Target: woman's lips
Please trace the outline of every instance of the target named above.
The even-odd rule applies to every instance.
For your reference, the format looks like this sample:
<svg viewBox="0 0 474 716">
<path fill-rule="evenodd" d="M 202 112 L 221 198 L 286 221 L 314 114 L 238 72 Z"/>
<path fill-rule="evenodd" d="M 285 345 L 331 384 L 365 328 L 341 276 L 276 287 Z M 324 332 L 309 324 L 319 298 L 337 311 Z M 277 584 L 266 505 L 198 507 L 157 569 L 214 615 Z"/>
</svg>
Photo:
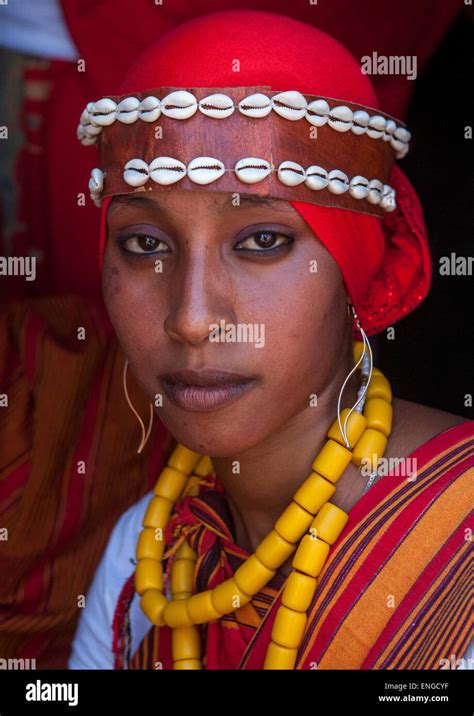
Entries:
<svg viewBox="0 0 474 716">
<path fill-rule="evenodd" d="M 209 371 L 199 373 L 191 371 L 182 371 L 182 372 L 161 377 L 161 384 L 166 395 L 177 406 L 189 411 L 200 411 L 204 412 L 211 411 L 235 401 L 255 383 L 254 379 L 235 374 L 231 374 Z"/>
</svg>

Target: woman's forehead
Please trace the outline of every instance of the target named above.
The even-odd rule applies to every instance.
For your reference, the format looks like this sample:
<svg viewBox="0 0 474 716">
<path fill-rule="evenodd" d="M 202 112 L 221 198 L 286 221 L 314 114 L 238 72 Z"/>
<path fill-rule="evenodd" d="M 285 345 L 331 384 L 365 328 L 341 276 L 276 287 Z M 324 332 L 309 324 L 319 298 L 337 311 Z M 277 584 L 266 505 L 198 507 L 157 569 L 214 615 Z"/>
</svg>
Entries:
<svg viewBox="0 0 474 716">
<path fill-rule="evenodd" d="M 265 195 L 242 193 L 207 191 L 172 190 L 168 191 L 146 192 L 122 194 L 114 196 L 109 208 L 111 211 L 115 207 L 128 207 L 140 209 L 148 209 L 154 211 L 173 211 L 184 206 L 201 207 L 219 212 L 236 207 L 251 208 L 257 207 L 268 208 L 279 212 L 296 213 L 294 207 L 286 200 Z"/>
</svg>

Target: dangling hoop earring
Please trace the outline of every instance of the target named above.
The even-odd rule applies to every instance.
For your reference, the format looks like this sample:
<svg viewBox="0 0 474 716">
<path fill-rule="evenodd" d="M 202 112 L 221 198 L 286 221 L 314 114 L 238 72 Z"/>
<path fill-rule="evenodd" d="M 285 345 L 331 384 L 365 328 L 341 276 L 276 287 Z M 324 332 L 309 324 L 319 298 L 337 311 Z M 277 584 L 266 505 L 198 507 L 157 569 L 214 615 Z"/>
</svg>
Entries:
<svg viewBox="0 0 474 716">
<path fill-rule="evenodd" d="M 337 411 L 339 428 L 344 439 L 347 448 L 350 448 L 350 444 L 347 438 L 347 423 L 351 414 L 355 411 L 361 413 L 363 409 L 368 385 L 372 375 L 373 367 L 373 356 L 371 347 L 367 336 L 362 328 L 357 314 L 352 304 L 348 304 L 348 309 L 349 315 L 352 314 L 355 325 L 362 336 L 363 346 L 363 350 L 359 359 L 346 378 L 341 388 L 338 399 Z M 356 401 L 349 411 L 344 421 L 344 426 L 341 422 L 341 402 L 343 392 L 348 381 L 361 364 L 361 384 L 358 391 Z"/>
<path fill-rule="evenodd" d="M 129 406 L 139 422 L 142 433 L 142 437 L 137 453 L 140 454 L 145 446 L 152 429 L 154 412 L 152 404 L 150 402 L 150 412 L 148 429 L 146 431 L 143 421 L 131 402 L 128 392 L 127 385 L 127 379 L 128 359 L 125 359 L 125 362 L 123 372 L 123 386 L 126 399 Z"/>
</svg>

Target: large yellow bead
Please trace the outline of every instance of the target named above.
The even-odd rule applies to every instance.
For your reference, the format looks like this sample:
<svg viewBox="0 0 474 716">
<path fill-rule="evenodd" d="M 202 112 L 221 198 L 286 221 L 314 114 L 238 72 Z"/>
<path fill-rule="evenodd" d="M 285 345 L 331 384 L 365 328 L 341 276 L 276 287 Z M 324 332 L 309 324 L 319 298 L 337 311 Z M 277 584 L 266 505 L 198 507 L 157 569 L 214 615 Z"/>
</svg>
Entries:
<svg viewBox="0 0 474 716">
<path fill-rule="evenodd" d="M 178 549 L 176 553 L 178 559 L 185 559 L 195 561 L 197 557 L 197 554 L 189 544 L 186 538 Z"/>
<path fill-rule="evenodd" d="M 353 411 L 349 417 L 346 426 L 346 432 L 349 444 L 352 447 L 358 441 L 366 427 L 366 418 L 360 412 Z M 343 436 L 339 427 L 338 420 L 336 419 L 331 426 L 328 432 L 328 437 L 334 440 L 341 445 L 346 446 Z M 345 408 L 341 413 L 341 424 L 343 428 L 347 416 L 349 412 L 349 408 Z"/>
<path fill-rule="evenodd" d="M 354 448 L 352 460 L 354 464 L 360 466 L 363 462 L 370 461 L 372 470 L 375 470 L 379 459 L 384 453 L 387 443 L 387 439 L 384 434 L 376 430 L 368 428 L 364 433 Z"/>
<path fill-rule="evenodd" d="M 188 475 L 193 471 L 201 459 L 201 455 L 195 452 L 190 450 L 183 445 L 179 444 L 172 453 L 168 461 L 168 466 Z"/>
<path fill-rule="evenodd" d="M 325 444 L 315 459 L 312 465 L 313 470 L 320 474 L 334 484 L 341 476 L 351 460 L 352 455 L 350 451 L 330 438 Z"/>
<path fill-rule="evenodd" d="M 167 626 L 171 627 L 171 628 L 191 626 L 193 623 L 187 610 L 188 600 L 174 600 L 167 603 L 163 615 L 164 620 Z"/>
<path fill-rule="evenodd" d="M 196 562 L 186 559 L 176 559 L 171 570 L 171 590 L 172 594 L 182 592 L 192 591 L 195 563 Z"/>
<path fill-rule="evenodd" d="M 291 649 L 298 648 L 301 642 L 307 621 L 307 614 L 289 609 L 283 605 L 279 606 L 272 629 L 271 636 L 272 640 L 281 645 Z"/>
<path fill-rule="evenodd" d="M 362 354 L 364 347 L 364 345 L 362 341 L 354 341 L 353 344 L 353 349 L 354 365 L 357 364 Z"/>
<path fill-rule="evenodd" d="M 390 434 L 392 426 L 393 411 L 392 404 L 381 398 L 372 398 L 367 400 L 364 407 L 364 412 L 366 419 L 368 428 L 375 429 L 381 432 L 388 438 Z"/>
<path fill-rule="evenodd" d="M 191 596 L 188 602 L 188 613 L 194 624 L 199 624 L 204 623 L 218 619 L 223 615 L 216 610 L 212 603 L 212 590 L 207 590 Z"/>
<path fill-rule="evenodd" d="M 330 545 L 334 544 L 347 523 L 349 515 L 332 503 L 326 503 L 317 514 L 310 527 L 310 532 L 314 534 L 313 530 L 316 530 L 315 536 L 319 538 Z"/>
<path fill-rule="evenodd" d="M 165 544 L 162 530 L 148 527 L 142 530 L 137 543 L 136 554 L 136 559 L 141 560 L 147 558 L 157 560 L 161 560 L 163 556 Z"/>
<path fill-rule="evenodd" d="M 200 659 L 201 655 L 201 648 L 199 630 L 195 626 L 178 628 L 172 630 L 172 657 L 174 661 L 188 659 Z"/>
<path fill-rule="evenodd" d="M 263 668 L 270 670 L 292 670 L 296 662 L 297 654 L 297 648 L 289 649 L 273 641 L 271 641 L 268 647 Z"/>
<path fill-rule="evenodd" d="M 200 660 L 196 659 L 184 659 L 182 660 L 178 660 L 173 663 L 173 670 L 202 670 L 202 664 Z"/>
<path fill-rule="evenodd" d="M 163 529 L 166 525 L 174 505 L 173 502 L 162 497 L 154 496 L 150 502 L 146 511 L 143 521 L 143 526 Z"/>
<path fill-rule="evenodd" d="M 296 543 L 307 530 L 312 520 L 313 516 L 293 500 L 280 516 L 276 522 L 274 528 L 280 536 L 288 542 L 292 543 Z"/>
<path fill-rule="evenodd" d="M 236 582 L 235 578 L 230 578 L 213 588 L 211 598 L 213 607 L 221 614 L 227 614 L 234 611 L 250 601 L 251 597 L 240 589 Z"/>
<path fill-rule="evenodd" d="M 319 539 L 308 534 L 304 536 L 300 543 L 293 559 L 292 566 L 305 574 L 315 577 L 319 574 L 327 558 L 330 548 L 328 544 Z"/>
<path fill-rule="evenodd" d="M 175 503 L 179 498 L 186 484 L 188 479 L 187 475 L 173 468 L 165 467 L 162 471 L 154 487 L 153 491 L 155 495 L 162 497 Z"/>
<path fill-rule="evenodd" d="M 275 570 L 268 569 L 258 558 L 256 554 L 252 554 L 235 572 L 234 577 L 238 587 L 246 594 L 252 596 L 256 593 L 272 579 L 275 574 Z"/>
<path fill-rule="evenodd" d="M 151 559 L 144 559 L 137 562 L 135 573 L 135 586 L 136 592 L 140 595 L 144 594 L 147 590 L 153 589 L 161 591 L 163 588 L 163 569 L 161 563 Z"/>
<path fill-rule="evenodd" d="M 282 595 L 282 602 L 284 606 L 295 611 L 306 612 L 312 601 L 317 586 L 317 582 L 316 578 L 310 576 L 297 571 L 292 571 L 288 577 L 285 584 Z"/>
<path fill-rule="evenodd" d="M 366 396 L 366 400 L 374 398 L 380 398 L 390 403 L 392 400 L 392 393 L 389 381 L 383 375 L 372 375 L 372 376 L 367 388 Z"/>
<path fill-rule="evenodd" d="M 173 600 L 180 600 L 189 599 L 192 595 L 192 591 L 187 591 L 183 592 L 172 592 L 172 596 Z"/>
<path fill-rule="evenodd" d="M 163 617 L 163 613 L 167 603 L 167 597 L 160 591 L 152 589 L 145 592 L 141 598 L 140 605 L 143 612 L 155 626 L 164 626 L 165 624 Z"/>
<path fill-rule="evenodd" d="M 335 491 L 334 485 L 317 473 L 312 473 L 305 480 L 294 495 L 293 500 L 310 513 L 315 515 L 321 507 L 332 495 Z"/>
<path fill-rule="evenodd" d="M 213 465 L 210 457 L 206 456 L 203 456 L 198 463 L 195 469 L 194 468 L 194 473 L 199 476 L 204 477 L 208 475 L 213 473 Z"/>
<path fill-rule="evenodd" d="M 184 490 L 183 495 L 197 496 L 199 493 L 199 489 L 201 477 L 195 475 L 191 475 L 188 480 L 187 484 Z"/>
<path fill-rule="evenodd" d="M 255 553 L 259 560 L 267 567 L 272 570 L 275 570 L 283 564 L 295 550 L 295 545 L 284 539 L 273 529 L 259 545 Z"/>
</svg>

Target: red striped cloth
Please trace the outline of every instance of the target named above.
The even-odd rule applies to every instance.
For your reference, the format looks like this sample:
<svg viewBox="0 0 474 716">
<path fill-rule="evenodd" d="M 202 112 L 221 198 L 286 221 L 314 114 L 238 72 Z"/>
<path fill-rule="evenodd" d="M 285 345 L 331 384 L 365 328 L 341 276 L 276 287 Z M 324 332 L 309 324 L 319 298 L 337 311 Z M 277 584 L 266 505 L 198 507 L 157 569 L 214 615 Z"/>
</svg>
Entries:
<svg viewBox="0 0 474 716">
<path fill-rule="evenodd" d="M 87 591 L 113 526 L 121 514 L 152 487 L 171 442 L 161 423 L 155 421 L 155 428 L 144 455 L 136 455 L 141 431 L 125 400 L 122 385 L 123 356 L 115 336 L 103 330 L 98 316 L 87 302 L 73 296 L 13 302 L 3 307 L 0 317 L 0 485 L 0 658 L 36 658 L 36 669 L 66 668 L 83 598 Z M 129 387 L 134 403 L 143 415 L 147 414 L 148 402 L 130 376 Z"/>
<path fill-rule="evenodd" d="M 298 653 L 296 669 L 442 669 L 452 654 L 461 657 L 466 649 L 472 630 L 468 573 L 468 556 L 473 525 L 470 507 L 473 499 L 474 451 L 474 424 L 472 420 L 445 431 L 418 448 L 410 457 L 417 460 L 417 479 L 412 481 L 388 475 L 380 480 L 354 505 L 345 529 L 331 550 L 309 610 L 306 631 Z M 205 669 L 262 669 L 274 619 L 281 600 L 284 578 L 278 572 L 276 577 L 247 604 L 233 613 L 200 628 L 205 646 Z M 173 529 L 164 535 L 170 538 L 178 523 L 190 533 L 189 541 L 199 554 L 194 585 L 199 591 L 212 587 L 229 577 L 249 554 L 232 541 L 230 514 L 221 485 L 215 480 L 214 485 L 203 489 L 198 497 L 187 497 L 179 503 Z M 125 584 L 116 611 L 116 668 L 145 669 L 172 668 L 170 628 L 152 626 L 133 655 L 127 654 L 130 648 L 128 613 L 133 593 L 133 573 Z"/>
</svg>

